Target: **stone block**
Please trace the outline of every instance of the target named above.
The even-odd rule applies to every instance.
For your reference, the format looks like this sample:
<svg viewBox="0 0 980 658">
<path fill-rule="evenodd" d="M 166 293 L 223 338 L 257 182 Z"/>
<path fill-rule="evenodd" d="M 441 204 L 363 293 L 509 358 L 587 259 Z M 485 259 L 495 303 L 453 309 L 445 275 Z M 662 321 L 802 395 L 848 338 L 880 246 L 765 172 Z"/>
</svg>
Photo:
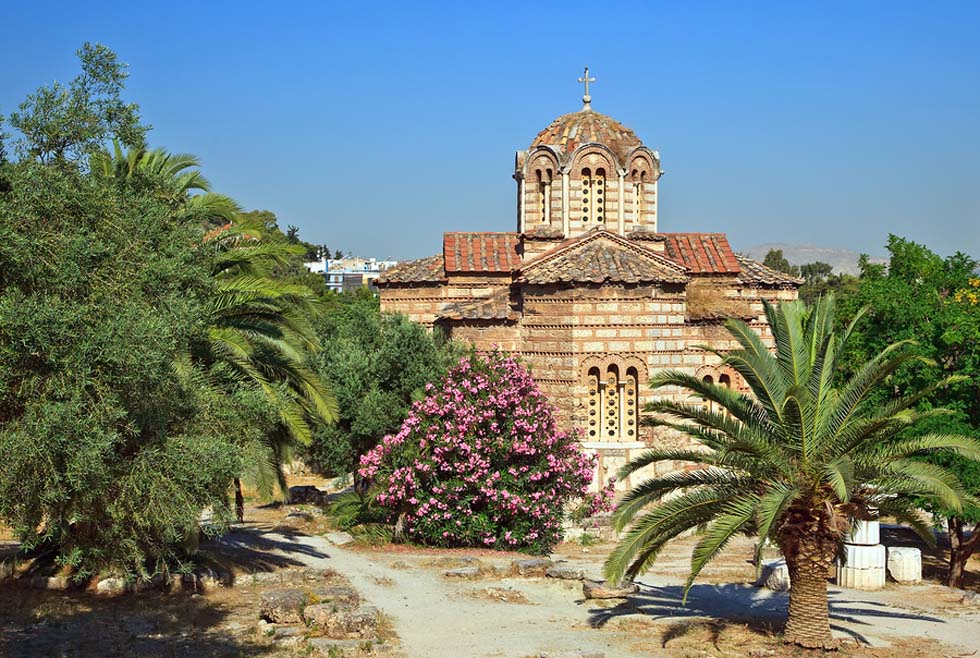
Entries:
<svg viewBox="0 0 980 658">
<path fill-rule="evenodd" d="M 848 544 L 868 546 L 874 546 L 880 544 L 880 525 L 878 520 L 872 521 L 859 521 L 847 541 Z"/>
<path fill-rule="evenodd" d="M 117 577 L 109 577 L 99 581 L 96 586 L 96 593 L 104 595 L 116 595 L 121 594 L 127 591 L 127 584 L 124 578 Z"/>
<path fill-rule="evenodd" d="M 626 598 L 630 595 L 638 592 L 638 586 L 634 583 L 630 583 L 619 586 L 611 585 L 607 583 L 596 581 L 587 581 L 583 583 L 583 594 L 586 599 L 609 599 Z"/>
<path fill-rule="evenodd" d="M 545 574 L 548 578 L 564 580 L 583 580 L 585 576 L 584 571 L 570 566 L 559 565 L 548 569 Z"/>
<path fill-rule="evenodd" d="M 549 559 L 545 558 L 532 558 L 528 559 L 514 560 L 511 567 L 521 576 L 544 576 L 547 570 L 553 566 L 553 562 Z"/>
<path fill-rule="evenodd" d="M 885 584 L 885 567 L 878 568 L 860 569 L 849 567 L 843 567 L 838 565 L 836 579 L 838 586 L 853 589 L 869 591 L 881 590 Z"/>
<path fill-rule="evenodd" d="M 922 577 L 922 567 L 921 552 L 918 548 L 906 547 L 888 547 L 887 552 L 887 570 L 892 579 L 899 583 L 907 584 L 920 582 Z"/>
<path fill-rule="evenodd" d="M 260 618 L 272 623 L 300 623 L 303 619 L 303 609 L 307 602 L 306 594 L 298 589 L 277 589 L 263 593 L 260 603 Z"/>
<path fill-rule="evenodd" d="M 790 580 L 788 568 L 783 558 L 763 560 L 760 572 L 760 577 L 756 584 L 757 586 L 766 588 L 776 591 L 788 591 L 790 588 Z"/>
<path fill-rule="evenodd" d="M 886 562 L 886 548 L 880 544 L 871 546 L 844 544 L 845 562 L 846 567 L 854 569 L 884 569 Z"/>
<path fill-rule="evenodd" d="M 444 576 L 451 578 L 458 578 L 471 579 L 478 578 L 481 574 L 479 567 L 462 567 L 460 568 L 452 569 L 445 572 Z"/>
</svg>

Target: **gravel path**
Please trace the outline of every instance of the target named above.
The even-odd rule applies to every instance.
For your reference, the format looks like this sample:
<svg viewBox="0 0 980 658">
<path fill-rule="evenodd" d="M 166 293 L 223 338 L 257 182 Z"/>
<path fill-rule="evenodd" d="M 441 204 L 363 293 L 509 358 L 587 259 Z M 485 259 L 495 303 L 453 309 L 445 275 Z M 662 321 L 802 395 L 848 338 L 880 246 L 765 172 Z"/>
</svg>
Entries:
<svg viewBox="0 0 980 658">
<path fill-rule="evenodd" d="M 238 530 L 224 541 L 244 545 L 269 542 L 275 549 L 310 566 L 333 568 L 344 575 L 371 602 L 391 618 L 407 655 L 413 658 L 524 658 L 528 656 L 600 653 L 607 658 L 629 658 L 636 655 L 636 637 L 617 626 L 619 622 L 638 619 L 672 622 L 698 618 L 782 620 L 788 597 L 745 585 L 695 585 L 685 606 L 680 605 L 681 581 L 675 576 L 648 575 L 641 580 L 642 590 L 627 605 L 605 609 L 583 599 L 579 582 L 519 578 L 460 580 L 444 577 L 445 569 L 432 566 L 432 556 L 361 552 L 338 547 L 321 537 Z M 831 613 L 836 636 L 851 637 L 872 645 L 887 645 L 889 637 L 933 637 L 968 653 L 980 648 L 980 607 L 937 611 L 926 604 L 947 589 L 928 585 L 871 593 L 831 588 Z M 512 589 L 526 597 L 528 603 L 514 603 L 477 598 L 473 593 L 488 587 Z M 575 565 L 597 574 L 596 557 Z"/>
</svg>

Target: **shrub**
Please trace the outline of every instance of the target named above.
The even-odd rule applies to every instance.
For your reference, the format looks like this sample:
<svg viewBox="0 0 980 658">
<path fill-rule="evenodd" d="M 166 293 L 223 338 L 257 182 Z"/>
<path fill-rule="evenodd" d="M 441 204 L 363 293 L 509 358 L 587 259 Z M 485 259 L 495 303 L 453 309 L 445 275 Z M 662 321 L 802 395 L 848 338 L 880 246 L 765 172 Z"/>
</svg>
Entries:
<svg viewBox="0 0 980 658">
<path fill-rule="evenodd" d="M 552 409 L 526 369 L 512 357 L 494 352 L 464 357 L 449 372 L 439 387 L 427 385 L 425 398 L 415 403 L 398 433 L 385 436 L 380 444 L 361 459 L 360 475 L 375 480 L 380 489 L 376 501 L 401 517 L 409 539 L 436 546 L 475 546 L 543 553 L 561 540 L 563 511 L 569 502 L 586 494 L 593 475 L 594 459 L 581 451 L 575 436 L 557 428 Z"/>
</svg>

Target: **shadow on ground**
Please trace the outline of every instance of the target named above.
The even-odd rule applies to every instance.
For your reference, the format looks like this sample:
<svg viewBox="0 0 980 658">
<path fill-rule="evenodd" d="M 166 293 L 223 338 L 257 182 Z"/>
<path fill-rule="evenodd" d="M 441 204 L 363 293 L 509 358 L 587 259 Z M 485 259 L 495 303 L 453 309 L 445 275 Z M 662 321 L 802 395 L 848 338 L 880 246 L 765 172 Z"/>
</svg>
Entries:
<svg viewBox="0 0 980 658">
<path fill-rule="evenodd" d="M 265 534 L 267 529 L 260 526 L 249 527 L 241 526 L 220 538 L 201 544 L 202 564 L 228 572 L 236 579 L 255 573 L 269 572 L 291 567 L 296 568 L 305 566 L 300 556 L 311 558 L 330 558 L 329 554 L 304 544 L 293 538 L 306 536 L 302 533 L 288 528 L 276 528 L 275 537 Z"/>
<path fill-rule="evenodd" d="M 229 623 L 227 611 L 203 597 L 188 595 L 145 594 L 123 598 L 102 599 L 88 595 L 25 590 L 19 589 L 0 589 L 0 656 L 7 658 L 33 658 L 41 656 L 72 658 L 139 656 L 143 658 L 211 658 L 259 656 L 265 649 L 248 642 L 245 624 Z"/>
<path fill-rule="evenodd" d="M 590 609 L 590 625 L 599 628 L 616 618 L 640 614 L 654 620 L 677 620 L 708 619 L 723 624 L 737 624 L 761 632 L 781 632 L 785 622 L 789 595 L 741 584 L 719 585 L 696 585 L 691 588 L 685 605 L 682 586 L 646 587 L 641 584 L 641 591 L 615 607 Z M 865 644 L 871 641 L 863 632 L 873 627 L 875 620 L 912 620 L 940 625 L 946 623 L 942 618 L 902 610 L 871 600 L 861 598 L 859 592 L 830 589 L 829 602 L 832 629 Z"/>
</svg>

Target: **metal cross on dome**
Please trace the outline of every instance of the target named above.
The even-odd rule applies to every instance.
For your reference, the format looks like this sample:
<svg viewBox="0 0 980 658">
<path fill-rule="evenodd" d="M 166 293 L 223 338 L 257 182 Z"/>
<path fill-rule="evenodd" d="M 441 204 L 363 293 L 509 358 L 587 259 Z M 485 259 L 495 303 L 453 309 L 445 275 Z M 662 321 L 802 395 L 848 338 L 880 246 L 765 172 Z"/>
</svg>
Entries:
<svg viewBox="0 0 980 658">
<path fill-rule="evenodd" d="M 590 104 L 591 102 L 591 97 L 589 94 L 589 84 L 597 80 L 593 77 L 589 77 L 589 69 L 587 65 L 584 70 L 584 76 L 577 79 L 579 83 L 584 83 L 585 92 L 583 98 L 583 111 L 591 110 Z"/>
</svg>

